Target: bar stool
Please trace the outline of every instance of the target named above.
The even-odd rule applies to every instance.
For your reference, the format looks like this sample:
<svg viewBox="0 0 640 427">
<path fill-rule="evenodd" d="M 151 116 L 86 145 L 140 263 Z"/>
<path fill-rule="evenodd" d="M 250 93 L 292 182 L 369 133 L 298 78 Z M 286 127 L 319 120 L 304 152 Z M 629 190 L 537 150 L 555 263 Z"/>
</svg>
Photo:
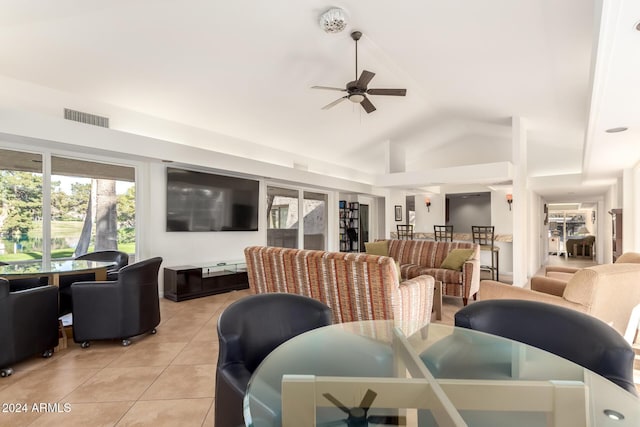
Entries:
<svg viewBox="0 0 640 427">
<path fill-rule="evenodd" d="M 397 228 L 398 239 L 403 240 L 413 240 L 414 236 L 413 227 L 413 225 L 409 224 L 399 224 L 398 223 Z"/>
<path fill-rule="evenodd" d="M 453 242 L 453 225 L 434 225 L 434 237 L 435 241 Z"/>
<path fill-rule="evenodd" d="M 481 270 L 490 271 L 492 280 L 494 279 L 494 271 L 495 273 L 495 280 L 499 282 L 499 247 L 495 246 L 494 241 L 495 237 L 494 230 L 494 226 L 472 226 L 472 233 L 473 243 L 480 245 L 480 251 L 491 251 L 491 266 L 480 266 Z"/>
</svg>

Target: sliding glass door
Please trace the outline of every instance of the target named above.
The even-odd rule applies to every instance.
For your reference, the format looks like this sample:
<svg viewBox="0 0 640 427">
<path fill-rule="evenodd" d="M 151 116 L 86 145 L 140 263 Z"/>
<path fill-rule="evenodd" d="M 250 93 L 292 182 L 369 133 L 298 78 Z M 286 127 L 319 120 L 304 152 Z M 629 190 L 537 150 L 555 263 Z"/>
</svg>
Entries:
<svg viewBox="0 0 640 427">
<path fill-rule="evenodd" d="M 327 194 L 304 191 L 303 210 L 304 220 L 303 224 L 304 238 L 304 249 L 326 250 L 327 222 Z"/>
<path fill-rule="evenodd" d="M 267 211 L 268 217 L 267 240 L 267 246 L 273 246 L 291 248 L 298 248 L 298 228 L 299 224 L 298 215 L 298 190 L 268 186 L 267 189 Z"/>
<path fill-rule="evenodd" d="M 272 246 L 323 250 L 326 248 L 327 224 L 327 194 L 316 192 L 305 191 L 301 189 L 284 188 L 272 186 L 267 186 L 267 218 L 268 222 L 267 235 L 267 245 Z M 299 212 L 302 212 L 303 221 L 301 226 Z"/>
</svg>

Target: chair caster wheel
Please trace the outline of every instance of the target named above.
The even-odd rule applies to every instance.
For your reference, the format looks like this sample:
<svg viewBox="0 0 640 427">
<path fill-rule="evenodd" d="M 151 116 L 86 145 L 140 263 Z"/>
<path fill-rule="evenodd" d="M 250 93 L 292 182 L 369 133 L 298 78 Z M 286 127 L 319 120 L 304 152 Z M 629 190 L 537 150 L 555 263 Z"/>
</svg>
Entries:
<svg viewBox="0 0 640 427">
<path fill-rule="evenodd" d="M 130 340 L 126 339 L 123 339 L 122 342 L 122 346 L 129 346 L 131 344 Z"/>
<path fill-rule="evenodd" d="M 13 373 L 13 369 L 11 368 L 0 369 L 0 377 L 7 377 L 12 375 Z"/>
<path fill-rule="evenodd" d="M 81 348 L 85 349 L 90 347 L 90 343 L 89 341 L 85 341 L 81 343 Z"/>
<path fill-rule="evenodd" d="M 53 350 L 51 349 L 47 349 L 42 353 L 42 357 L 44 358 L 48 358 L 52 357 L 53 353 Z"/>
<path fill-rule="evenodd" d="M 150 334 L 154 335 L 158 332 L 157 331 L 155 328 L 151 330 L 150 333 Z"/>
</svg>

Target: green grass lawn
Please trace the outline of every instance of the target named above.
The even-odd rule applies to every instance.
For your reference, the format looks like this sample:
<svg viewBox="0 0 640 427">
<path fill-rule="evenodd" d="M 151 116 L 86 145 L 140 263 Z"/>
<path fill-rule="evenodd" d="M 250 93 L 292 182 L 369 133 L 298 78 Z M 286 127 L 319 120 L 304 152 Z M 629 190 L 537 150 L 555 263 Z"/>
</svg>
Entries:
<svg viewBox="0 0 640 427">
<path fill-rule="evenodd" d="M 79 236 L 81 233 L 83 221 L 52 221 L 52 235 L 56 238 L 66 238 Z M 13 254 L 0 254 L 0 261 L 9 262 L 24 261 L 42 259 L 42 253 L 34 251 L 32 252 L 25 252 Z M 52 259 L 65 258 L 71 258 L 75 248 L 53 249 L 51 255 Z M 130 254 L 135 253 L 135 243 L 118 244 L 118 250 Z M 37 237 L 42 236 L 42 222 L 37 222 L 29 233 L 31 237 Z M 94 246 L 92 245 L 88 248 L 88 252 L 94 251 Z"/>
</svg>

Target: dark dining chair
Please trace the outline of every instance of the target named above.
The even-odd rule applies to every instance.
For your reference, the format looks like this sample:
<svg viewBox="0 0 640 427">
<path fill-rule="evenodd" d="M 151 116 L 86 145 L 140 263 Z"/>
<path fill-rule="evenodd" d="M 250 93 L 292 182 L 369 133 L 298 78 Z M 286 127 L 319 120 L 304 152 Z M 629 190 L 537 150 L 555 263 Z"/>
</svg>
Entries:
<svg viewBox="0 0 640 427">
<path fill-rule="evenodd" d="M 503 337 L 545 350 L 586 368 L 606 378 L 633 394 L 637 395 L 633 377 L 634 351 L 624 338 L 613 328 L 597 318 L 572 309 L 536 301 L 498 299 L 479 301 L 464 307 L 455 314 L 455 326 L 480 331 Z"/>
<path fill-rule="evenodd" d="M 156 257 L 125 266 L 121 269 L 117 281 L 98 281 L 76 282 L 71 285 L 71 294 L 73 302 L 73 333 L 74 341 L 81 344 L 82 348 L 88 348 L 91 340 L 120 339 L 123 346 L 130 345 L 130 338 L 144 333 L 156 333 L 156 327 L 160 322 L 160 316 L 158 286 L 158 273 L 162 261 L 162 257 Z"/>
<path fill-rule="evenodd" d="M 331 309 L 317 300 L 296 294 L 278 293 L 269 293 L 248 296 L 239 300 L 228 306 L 220 316 L 217 327 L 219 343 L 219 354 L 217 366 L 215 392 L 215 427 L 231 427 L 244 426 L 243 409 L 243 400 L 250 377 L 267 355 L 282 343 L 302 333 L 324 326 L 330 325 L 332 317 Z"/>
<path fill-rule="evenodd" d="M 499 247 L 495 245 L 495 226 L 472 226 L 472 237 L 473 243 L 480 245 L 480 250 L 490 252 L 491 260 L 491 265 L 481 265 L 481 270 L 489 271 L 491 275 L 491 279 L 494 280 L 499 281 Z"/>
<path fill-rule="evenodd" d="M 397 227 L 397 231 L 398 239 L 401 240 L 413 240 L 414 238 L 414 226 L 411 224 L 398 224 Z"/>
<path fill-rule="evenodd" d="M 19 291 L 10 291 L 10 281 L 0 278 L 0 377 L 10 376 L 14 370 L 9 366 L 26 359 L 39 353 L 44 357 L 51 357 L 54 348 L 58 343 L 57 289 L 53 286 L 42 286 Z"/>
<path fill-rule="evenodd" d="M 111 281 L 113 280 L 117 280 L 119 270 L 129 264 L 129 255 L 125 252 L 114 250 L 104 250 L 102 251 L 97 251 L 84 254 L 76 257 L 76 260 L 111 262 L 115 263 L 112 266 L 107 268 L 107 280 Z"/>
<path fill-rule="evenodd" d="M 453 242 L 453 225 L 434 225 L 434 241 Z"/>
</svg>

